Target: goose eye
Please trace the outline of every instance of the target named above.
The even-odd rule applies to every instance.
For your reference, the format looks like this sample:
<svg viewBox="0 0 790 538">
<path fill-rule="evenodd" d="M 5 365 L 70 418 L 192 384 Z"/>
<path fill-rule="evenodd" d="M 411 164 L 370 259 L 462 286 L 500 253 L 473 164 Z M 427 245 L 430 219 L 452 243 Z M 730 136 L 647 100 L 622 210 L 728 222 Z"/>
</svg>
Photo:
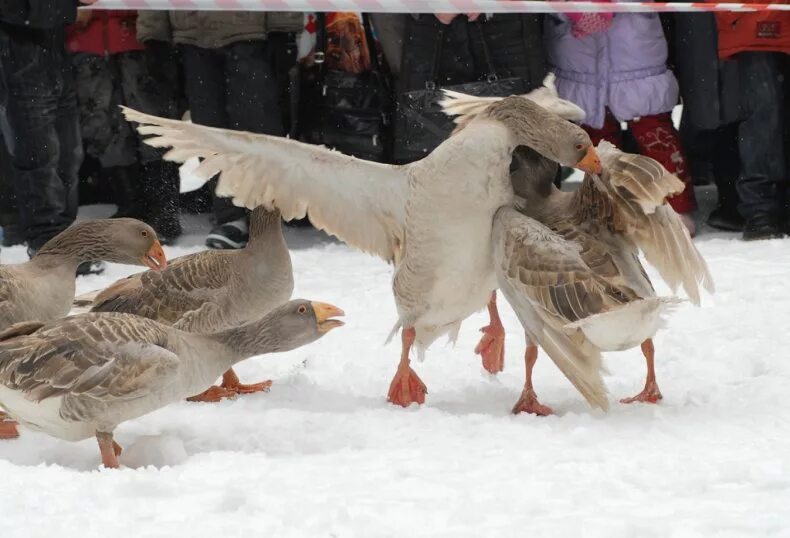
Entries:
<svg viewBox="0 0 790 538">
<path fill-rule="evenodd" d="M 144 230 L 141 232 L 143 237 L 148 237 L 149 234 L 148 233 L 146 230 Z"/>
<path fill-rule="evenodd" d="M 582 150 L 584 147 L 584 145 L 580 143 L 576 145 L 576 149 L 578 150 Z"/>
<path fill-rule="evenodd" d="M 307 311 L 307 307 L 304 305 L 300 305 L 298 308 L 298 312 L 301 314 L 305 314 Z"/>
</svg>

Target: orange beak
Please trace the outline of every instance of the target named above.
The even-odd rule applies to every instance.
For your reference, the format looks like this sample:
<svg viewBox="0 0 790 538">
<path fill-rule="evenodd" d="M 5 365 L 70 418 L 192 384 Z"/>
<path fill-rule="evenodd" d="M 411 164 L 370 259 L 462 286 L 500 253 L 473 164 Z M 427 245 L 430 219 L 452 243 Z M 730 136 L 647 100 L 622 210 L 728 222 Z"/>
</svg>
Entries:
<svg viewBox="0 0 790 538">
<path fill-rule="evenodd" d="M 589 174 L 598 175 L 602 174 L 602 167 L 601 162 L 593 145 L 589 146 L 585 155 L 574 167 Z"/>
<path fill-rule="evenodd" d="M 162 246 L 158 240 L 155 240 L 153 244 L 147 252 L 146 255 L 141 258 L 142 264 L 153 270 L 157 271 L 165 269 L 167 266 L 167 260 Z"/>
<path fill-rule="evenodd" d="M 318 324 L 319 331 L 325 333 L 333 329 L 345 325 L 341 320 L 329 319 L 335 316 L 343 316 L 345 315 L 344 311 L 332 305 L 319 302 L 311 302 Z"/>
</svg>

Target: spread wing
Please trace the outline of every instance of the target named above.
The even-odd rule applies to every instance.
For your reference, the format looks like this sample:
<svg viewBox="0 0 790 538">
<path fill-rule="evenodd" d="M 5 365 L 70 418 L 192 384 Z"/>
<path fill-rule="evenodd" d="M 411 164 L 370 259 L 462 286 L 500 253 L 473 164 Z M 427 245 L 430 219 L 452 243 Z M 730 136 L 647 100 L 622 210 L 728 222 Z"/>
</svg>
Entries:
<svg viewBox="0 0 790 538">
<path fill-rule="evenodd" d="M 595 275 L 582 257 L 578 246 L 566 240 L 538 222 L 510 208 L 503 208 L 496 214 L 494 225 L 495 263 L 500 287 L 522 322 L 528 335 L 545 350 L 561 371 L 593 406 L 607 409 L 606 389 L 601 376 L 601 353 L 586 340 L 581 332 L 567 331 L 565 326 L 573 322 L 627 303 L 627 291 L 614 288 Z"/>
<path fill-rule="evenodd" d="M 227 292 L 226 287 L 233 269 L 232 253 L 220 251 L 203 251 L 178 258 L 163 271 L 147 271 L 119 280 L 94 297 L 92 311 L 97 312 L 121 312 L 130 313 L 169 324 L 175 323 L 186 314 L 200 309 L 202 305 L 218 300 L 223 292 Z"/>
<path fill-rule="evenodd" d="M 252 208 L 262 204 L 269 209 L 277 206 L 286 220 L 308 216 L 315 226 L 366 252 L 377 255 L 387 261 L 394 261 L 403 241 L 408 185 L 405 167 L 369 162 L 318 146 L 313 146 L 284 138 L 208 127 L 181 121 L 160 118 L 124 108 L 126 119 L 140 123 L 137 130 L 143 135 L 152 135 L 144 141 L 155 147 L 171 148 L 164 158 L 181 163 L 195 156 L 204 159 L 194 173 L 205 181 L 220 173 L 216 194 L 233 197 L 234 203 Z"/>
<path fill-rule="evenodd" d="M 163 346 L 167 334 L 153 322 L 129 316 L 99 316 L 87 314 L 35 328 L 22 334 L 2 335 L 6 338 L 0 344 L 0 384 L 23 393 L 30 400 L 39 402 L 57 396 L 65 396 L 61 409 L 62 416 L 68 420 L 78 420 L 90 417 L 92 413 L 114 400 L 129 400 L 141 397 L 169 382 L 178 367 L 179 358 Z"/>
<path fill-rule="evenodd" d="M 662 278 L 674 291 L 681 285 L 694 304 L 700 304 L 700 286 L 710 292 L 714 292 L 714 284 L 706 263 L 697 249 L 679 216 L 666 201 L 667 197 L 682 192 L 685 186 L 682 181 L 670 173 L 656 161 L 646 156 L 625 153 L 605 141 L 598 144 L 598 152 L 604 168 L 604 174 L 599 178 L 587 177 L 583 186 L 579 190 L 579 196 L 596 190 L 606 195 L 611 201 L 612 210 L 609 218 L 615 230 L 628 235 L 644 253 L 648 262 L 658 270 Z"/>
<path fill-rule="evenodd" d="M 449 90 L 443 90 L 445 96 L 439 103 L 444 113 L 450 116 L 454 116 L 454 121 L 459 127 L 463 127 L 473 119 L 487 110 L 490 105 L 503 99 L 503 97 L 480 97 Z M 534 102 L 549 111 L 567 120 L 581 122 L 585 117 L 585 111 L 571 102 L 560 98 L 555 85 L 555 75 L 550 72 L 544 80 L 543 85 L 527 94 L 520 96 Z"/>
</svg>

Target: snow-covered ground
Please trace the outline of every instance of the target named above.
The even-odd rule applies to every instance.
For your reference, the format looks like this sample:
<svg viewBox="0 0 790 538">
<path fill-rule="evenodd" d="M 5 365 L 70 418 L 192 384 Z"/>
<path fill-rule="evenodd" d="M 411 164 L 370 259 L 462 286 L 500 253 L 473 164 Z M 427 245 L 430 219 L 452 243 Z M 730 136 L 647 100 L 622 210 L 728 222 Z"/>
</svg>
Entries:
<svg viewBox="0 0 790 538">
<path fill-rule="evenodd" d="M 645 367 L 639 349 L 606 355 L 607 380 L 613 404 L 609 414 L 592 411 L 546 358 L 539 361 L 535 372 L 538 394 L 557 414 L 547 418 L 509 414 L 523 384 L 523 334 L 513 312 L 501 301 L 507 333 L 506 370 L 496 378 L 486 374 L 472 351 L 487 317 L 479 313 L 465 323 L 455 349 L 438 343 L 416 368 L 430 389 L 426 405 L 402 410 L 387 404 L 384 398 L 399 355 L 399 343 L 383 344 L 395 318 L 388 266 L 313 231 L 288 229 L 297 284 L 295 296 L 334 303 L 347 311 L 347 324 L 316 343 L 293 352 L 248 360 L 238 368 L 243 381 L 275 380 L 271 391 L 217 404 L 180 403 L 119 427 L 115 437 L 125 448 L 121 470 L 98 470 L 99 456 L 95 441 L 68 443 L 26 430 L 18 440 L 0 443 L 0 537 L 201 537 L 234 536 L 365 538 L 372 537 L 693 537 L 790 536 L 790 331 L 790 239 L 745 244 L 729 234 L 703 234 L 697 242 L 712 269 L 719 290 L 698 309 L 684 304 L 656 339 L 658 380 L 665 398 L 659 405 L 619 405 L 617 399 L 640 391 Z M 186 220 L 191 234 L 166 251 L 172 257 L 198 249 L 208 224 L 193 217 Z M 79 293 L 101 287 L 134 269 L 113 265 L 103 276 L 79 279 Z M 2 250 L 2 264 L 24 260 L 20 247 Z"/>
</svg>

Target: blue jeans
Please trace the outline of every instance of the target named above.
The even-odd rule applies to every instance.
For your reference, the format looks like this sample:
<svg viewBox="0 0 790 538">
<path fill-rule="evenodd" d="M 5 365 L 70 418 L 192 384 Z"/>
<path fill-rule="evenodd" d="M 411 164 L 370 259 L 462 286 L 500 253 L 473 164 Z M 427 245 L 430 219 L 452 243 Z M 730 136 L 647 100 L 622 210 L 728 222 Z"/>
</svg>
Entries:
<svg viewBox="0 0 790 538">
<path fill-rule="evenodd" d="M 778 218 L 784 206 L 784 192 L 787 180 L 785 164 L 784 127 L 785 118 L 784 105 L 784 89 L 781 54 L 768 52 L 741 52 L 730 61 L 737 62 L 741 120 L 738 126 L 738 143 L 741 171 L 736 186 L 740 201 L 738 209 L 745 219 L 764 213 Z"/>
<path fill-rule="evenodd" d="M 5 141 L 11 156 L 21 232 L 31 248 L 36 249 L 70 225 L 76 218 L 78 206 L 78 172 L 83 157 L 74 80 L 69 59 L 64 47 L 64 37 L 61 29 L 42 31 L 0 28 L 0 89 L 4 90 L 0 96 L 0 104 L 4 104 L 7 130 Z"/>
</svg>

